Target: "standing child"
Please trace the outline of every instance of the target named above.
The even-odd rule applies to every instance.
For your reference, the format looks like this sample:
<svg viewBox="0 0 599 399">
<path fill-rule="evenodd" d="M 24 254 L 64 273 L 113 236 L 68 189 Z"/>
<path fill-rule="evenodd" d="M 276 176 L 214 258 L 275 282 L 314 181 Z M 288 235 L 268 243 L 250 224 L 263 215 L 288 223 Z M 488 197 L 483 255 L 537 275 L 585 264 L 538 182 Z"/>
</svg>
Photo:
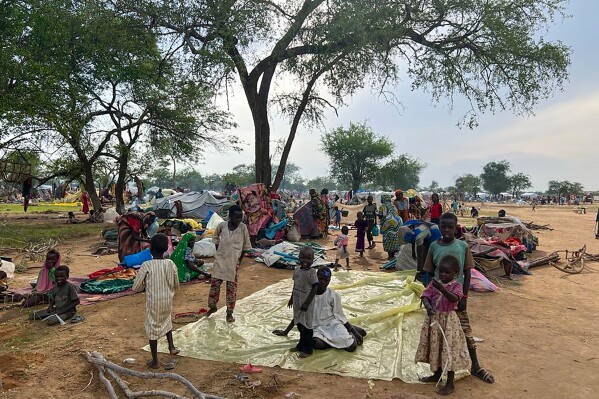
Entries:
<svg viewBox="0 0 599 399">
<path fill-rule="evenodd" d="M 351 270 L 349 263 L 349 252 L 347 251 L 347 247 L 349 243 L 349 238 L 348 236 L 349 230 L 347 226 L 343 226 L 341 230 L 342 234 L 337 236 L 334 242 L 337 248 L 334 270 L 337 271 L 339 266 L 339 259 L 346 259 L 346 270 Z"/>
<path fill-rule="evenodd" d="M 441 232 L 442 238 L 431 244 L 428 253 L 423 269 L 435 278 L 439 280 L 439 270 L 440 260 L 447 255 L 451 255 L 458 259 L 460 268 L 457 279 L 463 288 L 463 295 L 459 302 L 457 312 L 456 312 L 465 335 L 472 364 L 471 374 L 488 383 L 494 383 L 494 376 L 479 364 L 477 357 L 476 347 L 467 311 L 467 301 L 471 275 L 471 270 L 474 266 L 474 260 L 468 245 L 465 241 L 455 239 L 457 220 L 457 216 L 452 213 L 448 212 L 441 215 L 439 226 Z"/>
<path fill-rule="evenodd" d="M 45 320 L 49 326 L 58 324 L 65 320 L 71 319 L 76 313 L 76 307 L 80 302 L 75 286 L 71 283 L 67 281 L 69 277 L 69 268 L 66 266 L 57 266 L 54 273 L 56 284 L 50 293 L 50 303 L 47 309 L 38 312 L 34 312 L 30 315 L 30 319 L 35 320 Z"/>
<path fill-rule="evenodd" d="M 176 355 L 180 352 L 174 345 L 172 333 L 172 325 L 171 318 L 173 299 L 175 290 L 179 288 L 179 283 L 176 266 L 172 260 L 163 258 L 168 248 L 168 239 L 166 235 L 159 233 L 152 237 L 150 244 L 150 249 L 153 259 L 142 264 L 135 279 L 132 289 L 137 292 L 146 291 L 146 308 L 144 324 L 153 358 L 146 363 L 151 368 L 155 369 L 159 367 L 157 351 L 157 340 L 166 334 L 170 355 Z M 166 366 L 167 370 L 173 368 L 175 363 L 171 361 Z"/>
<path fill-rule="evenodd" d="M 300 339 L 296 347 L 291 350 L 299 352 L 299 357 L 304 358 L 309 357 L 313 351 L 313 322 L 314 304 L 313 300 L 316 294 L 319 283 L 316 270 L 311 268 L 314 258 L 314 252 L 312 248 L 308 247 L 303 247 L 300 252 L 299 257 L 299 261 L 300 267 L 295 269 L 293 277 L 294 284 L 292 294 L 287 307 L 293 307 L 294 322 L 300 333 Z"/>
<path fill-rule="evenodd" d="M 364 216 L 362 212 L 357 212 L 357 219 L 354 223 L 355 227 L 357 228 L 357 232 L 356 251 L 360 253 L 360 257 L 363 257 L 364 252 L 365 248 L 365 235 L 368 228 L 369 224 L 365 219 L 364 221 Z"/>
<path fill-rule="evenodd" d="M 431 198 L 432 200 L 432 204 L 430 208 L 430 217 L 431 222 L 438 225 L 442 212 L 442 206 L 439 201 L 439 196 L 437 193 L 433 193 Z"/>
<path fill-rule="evenodd" d="M 341 211 L 338 206 L 336 206 L 334 207 L 335 215 L 335 226 L 338 228 L 340 228 L 341 218 Z"/>
<path fill-rule="evenodd" d="M 423 304 L 428 312 L 422 327 L 419 345 L 416 354 L 415 361 L 429 364 L 434 375 L 421 379 L 422 382 L 437 382 L 441 380 L 443 373 L 447 372 L 447 384 L 437 392 L 444 396 L 451 394 L 454 390 L 454 377 L 455 371 L 464 370 L 470 368 L 471 364 L 467 349 L 466 340 L 456 313 L 458 303 L 463 296 L 463 288 L 456 278 L 459 271 L 459 260 L 449 254 L 440 259 L 439 268 L 439 280 L 433 279 L 424 291 L 421 297 Z"/>
<path fill-rule="evenodd" d="M 368 249 L 372 249 L 375 245 L 372 233 L 373 226 L 377 225 L 378 210 L 376 204 L 373 203 L 373 198 L 370 194 L 367 198 L 367 205 L 365 205 L 363 209 L 364 219 L 368 222 L 368 226 L 366 231 L 366 235 L 369 243 Z"/>
<path fill-rule="evenodd" d="M 251 249 L 251 245 L 247 226 L 242 222 L 243 216 L 243 209 L 238 205 L 234 205 L 229 208 L 229 220 L 221 223 L 217 227 L 213 238 L 213 242 L 216 246 L 217 250 L 213 267 L 211 270 L 211 285 L 209 293 L 208 303 L 209 309 L 206 316 L 208 316 L 216 312 L 222 283 L 226 280 L 226 304 L 227 308 L 226 317 L 226 322 L 234 322 L 233 312 L 235 308 L 239 270 L 244 251 Z"/>
</svg>

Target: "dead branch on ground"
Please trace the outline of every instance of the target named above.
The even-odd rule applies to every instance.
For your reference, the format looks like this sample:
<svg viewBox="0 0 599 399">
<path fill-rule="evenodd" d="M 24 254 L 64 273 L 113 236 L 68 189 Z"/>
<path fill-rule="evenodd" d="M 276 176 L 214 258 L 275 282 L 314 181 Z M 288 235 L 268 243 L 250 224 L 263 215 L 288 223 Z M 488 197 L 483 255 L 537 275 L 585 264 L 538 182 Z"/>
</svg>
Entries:
<svg viewBox="0 0 599 399">
<path fill-rule="evenodd" d="M 97 352 L 84 352 L 83 355 L 87 361 L 93 364 L 99 372 L 99 378 L 104 385 L 111 399 L 119 399 L 112 384 L 106 375 L 110 376 L 124 392 L 127 398 L 137 398 L 147 396 L 159 396 L 177 399 L 183 399 L 186 397 L 170 392 L 161 390 L 139 391 L 134 391 L 130 389 L 128 385 L 117 373 L 120 373 L 144 379 L 173 379 L 183 384 L 193 395 L 193 399 L 225 399 L 220 397 L 204 393 L 198 390 L 190 381 L 176 373 L 166 373 L 140 372 L 123 367 L 106 360 L 103 355 Z"/>
</svg>

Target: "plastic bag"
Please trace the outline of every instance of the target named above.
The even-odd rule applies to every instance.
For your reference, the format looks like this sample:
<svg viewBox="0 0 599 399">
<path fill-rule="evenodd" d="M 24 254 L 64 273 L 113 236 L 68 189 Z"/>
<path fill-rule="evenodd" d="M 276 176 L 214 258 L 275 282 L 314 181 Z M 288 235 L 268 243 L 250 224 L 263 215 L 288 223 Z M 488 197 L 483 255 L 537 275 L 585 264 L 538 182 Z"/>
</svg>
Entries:
<svg viewBox="0 0 599 399">
<path fill-rule="evenodd" d="M 205 238 L 195 243 L 193 249 L 193 255 L 201 257 L 211 257 L 215 256 L 216 252 L 216 246 L 213 242 L 211 238 Z"/>
<path fill-rule="evenodd" d="M 297 226 L 293 225 L 289 227 L 287 232 L 286 235 L 287 240 L 291 242 L 299 242 L 301 239 L 301 235 L 299 231 L 298 230 Z"/>
<path fill-rule="evenodd" d="M 376 237 L 377 236 L 379 235 L 379 229 L 378 225 L 374 224 L 376 225 L 373 225 L 372 229 L 371 233 L 372 231 L 372 236 Z"/>
<path fill-rule="evenodd" d="M 108 208 L 104 213 L 103 220 L 104 218 L 104 222 L 110 223 L 114 223 L 116 222 L 116 218 L 119 216 L 117 212 L 114 208 Z"/>
<path fill-rule="evenodd" d="M 207 230 L 215 230 L 218 225 L 225 220 L 216 213 L 214 213 L 210 218 L 210 219 L 207 224 L 206 227 Z"/>
</svg>

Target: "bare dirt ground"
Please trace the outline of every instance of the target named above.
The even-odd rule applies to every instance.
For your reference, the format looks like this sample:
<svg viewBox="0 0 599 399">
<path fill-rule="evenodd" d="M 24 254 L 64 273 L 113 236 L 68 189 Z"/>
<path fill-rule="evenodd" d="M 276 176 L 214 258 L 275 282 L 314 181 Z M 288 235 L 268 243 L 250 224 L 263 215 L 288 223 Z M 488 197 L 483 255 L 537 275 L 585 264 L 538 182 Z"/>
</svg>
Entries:
<svg viewBox="0 0 599 399">
<path fill-rule="evenodd" d="M 599 363 L 597 322 L 599 314 L 599 263 L 589 263 L 581 275 L 567 275 L 550 266 L 535 268 L 532 276 L 524 276 L 517 282 L 502 282 L 500 292 L 492 294 L 472 294 L 468 305 L 475 336 L 486 339 L 479 346 L 479 356 L 483 365 L 494 373 L 497 383 L 490 385 L 470 376 L 457 382 L 456 398 L 594 398 L 599 387 L 599 378 L 596 372 Z M 86 321 L 55 328 L 27 321 L 27 312 L 16 308 L 0 312 L 0 375 L 3 381 L 0 398 L 107 398 L 94 368 L 90 385 L 92 367 L 80 356 L 84 350 L 99 351 L 116 364 L 129 357 L 135 358 L 134 369 L 144 371 L 148 353 L 139 349 L 147 343 L 143 327 L 145 297 L 139 294 L 79 308 Z M 415 398 L 436 395 L 434 386 L 421 384 L 408 385 L 400 381 L 376 381 L 369 387 L 368 380 L 271 368 L 250 378 L 262 380 L 262 385 L 253 390 L 242 387 L 235 377 L 240 365 L 181 358 L 175 369 L 203 391 L 229 398 L 284 398 L 290 391 L 299 394 L 301 399 L 332 398 Z M 599 240 L 594 239 L 595 209 L 584 215 L 574 214 L 571 207 L 538 207 L 535 213 L 528 207 L 486 205 L 482 209 L 483 213 L 494 213 L 501 208 L 525 221 L 551 225 L 554 231 L 537 231 L 541 245 L 531 257 L 539 257 L 560 249 L 577 249 L 586 243 L 588 252 L 599 253 Z M 61 250 L 71 249 L 71 276 L 80 276 L 102 268 L 114 266 L 116 255 L 95 258 L 87 255 L 101 243 L 100 237 L 89 237 L 62 244 Z M 244 297 L 277 281 L 291 276 L 291 271 L 271 269 L 245 258 L 240 272 L 239 297 Z M 199 283 L 183 287 L 175 296 L 174 312 L 191 311 L 206 306 L 208 284 Z M 378 270 L 386 258 L 380 244 L 362 260 L 352 256 L 353 268 Z M 186 393 L 169 382 L 151 382 L 125 377 L 133 388 L 161 388 Z M 39 270 L 31 269 L 27 274 L 18 274 L 12 286 L 26 286 Z M 273 376 L 277 376 L 279 388 L 269 386 Z M 473 219 L 462 217 L 461 224 L 472 225 Z M 343 222 L 353 222 L 355 214 L 353 210 Z M 35 223 L 31 221 L 14 218 L 11 223 Z"/>
</svg>

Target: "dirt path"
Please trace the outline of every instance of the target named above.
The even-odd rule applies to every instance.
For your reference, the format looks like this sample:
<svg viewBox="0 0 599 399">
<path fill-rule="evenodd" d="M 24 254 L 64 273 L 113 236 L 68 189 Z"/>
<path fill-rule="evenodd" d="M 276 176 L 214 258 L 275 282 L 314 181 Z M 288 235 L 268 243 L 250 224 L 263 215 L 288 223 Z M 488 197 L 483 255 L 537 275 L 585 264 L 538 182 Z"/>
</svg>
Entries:
<svg viewBox="0 0 599 399">
<path fill-rule="evenodd" d="M 497 382 L 491 386 L 471 377 L 457 382 L 457 398 L 594 398 L 599 387 L 599 378 L 595 371 L 599 363 L 599 334 L 596 330 L 599 304 L 599 263 L 590 263 L 582 275 L 566 275 L 550 266 L 533 269 L 533 274 L 508 285 L 503 284 L 500 293 L 470 295 L 469 308 L 475 335 L 486 340 L 479 345 L 479 356 L 483 365 L 494 373 Z M 142 370 L 147 353 L 139 349 L 147 342 L 143 331 L 144 295 L 136 295 L 79 308 L 86 319 L 84 323 L 51 328 L 28 322 L 25 312 L 15 309 L 0 312 L 0 372 L 3 382 L 0 398 L 106 398 L 106 394 L 96 374 L 88 388 L 91 368 L 79 354 L 85 350 L 97 350 L 116 363 L 131 356 L 137 360 L 132 368 Z M 202 390 L 229 398 L 284 398 L 286 393 L 295 392 L 303 399 L 330 398 L 375 398 L 437 396 L 432 385 L 407 385 L 398 380 L 390 382 L 375 381 L 371 390 L 367 380 L 268 368 L 257 376 L 263 384 L 254 390 L 243 389 L 234 377 L 239 365 L 181 358 L 176 369 Z M 571 207 L 539 207 L 535 213 L 528 207 L 502 206 L 508 213 L 527 221 L 551 225 L 555 231 L 539 231 L 540 245 L 535 257 L 560 249 L 576 249 L 586 243 L 588 252 L 599 253 L 599 240 L 594 239 L 595 212 L 584 215 L 573 214 Z M 63 246 L 63 250 L 71 248 L 71 275 L 82 275 L 114 264 L 115 255 L 96 258 L 87 255 L 100 241 L 95 237 L 88 237 Z M 271 269 L 247 259 L 242 266 L 238 296 L 244 297 L 277 281 L 292 276 L 290 271 Z M 175 297 L 174 312 L 196 310 L 205 305 L 209 285 L 200 283 L 183 287 Z M 375 272 L 385 262 L 381 244 L 362 261 L 352 257 L 352 263 L 358 270 L 370 268 Z M 126 378 L 134 387 L 176 389 L 168 383 L 157 384 Z M 25 286 L 38 269 L 17 276 L 14 286 Z M 275 374 L 280 383 L 278 391 L 267 386 Z M 485 205 L 482 212 L 496 212 L 500 207 L 496 205 Z M 474 221 L 466 217 L 461 222 L 469 226 Z M 352 222 L 355 211 L 343 222 Z M 25 219 L 14 223 L 28 223 Z"/>
</svg>

